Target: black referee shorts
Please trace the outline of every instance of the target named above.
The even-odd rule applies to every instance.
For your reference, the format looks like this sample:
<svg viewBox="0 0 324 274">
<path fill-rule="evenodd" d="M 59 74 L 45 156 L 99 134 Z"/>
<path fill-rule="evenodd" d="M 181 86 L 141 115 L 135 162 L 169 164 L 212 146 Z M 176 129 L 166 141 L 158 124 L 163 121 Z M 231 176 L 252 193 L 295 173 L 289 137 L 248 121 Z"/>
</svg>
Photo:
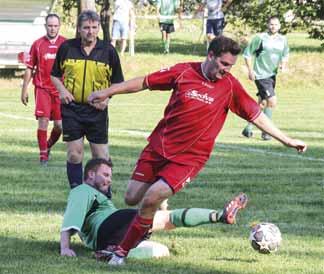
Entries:
<svg viewBox="0 0 324 274">
<path fill-rule="evenodd" d="M 81 138 L 85 136 L 89 142 L 97 144 L 108 144 L 108 112 L 107 108 L 103 111 L 95 109 L 95 108 L 87 104 L 80 104 L 73 102 L 69 104 L 62 104 L 61 107 L 62 117 L 63 137 L 63 141 L 67 142 L 76 140 Z"/>
</svg>

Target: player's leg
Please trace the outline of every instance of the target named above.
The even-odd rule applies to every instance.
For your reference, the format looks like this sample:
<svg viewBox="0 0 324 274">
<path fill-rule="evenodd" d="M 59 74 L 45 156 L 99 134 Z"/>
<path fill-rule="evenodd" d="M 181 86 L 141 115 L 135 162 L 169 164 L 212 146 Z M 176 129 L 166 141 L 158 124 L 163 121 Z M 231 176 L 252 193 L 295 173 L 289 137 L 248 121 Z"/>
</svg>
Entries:
<svg viewBox="0 0 324 274">
<path fill-rule="evenodd" d="M 161 210 L 157 211 L 154 217 L 152 231 L 165 230 L 170 230 L 179 227 L 193 227 L 205 224 L 212 224 L 222 222 L 227 224 L 231 224 L 235 223 L 237 213 L 242 209 L 245 208 L 248 200 L 246 194 L 241 193 L 233 198 L 233 199 L 226 203 L 223 209 L 217 211 L 212 209 L 202 208 L 186 208 L 162 211 Z"/>
<path fill-rule="evenodd" d="M 160 23 L 160 27 L 162 38 L 163 52 L 165 52 L 166 48 L 166 43 L 167 39 L 166 34 L 167 36 L 166 29 L 166 25 L 162 23 Z"/>
<path fill-rule="evenodd" d="M 42 166 L 46 166 L 48 161 L 47 148 L 47 132 L 50 116 L 51 118 L 51 96 L 46 90 L 38 88 L 35 88 L 35 115 L 38 121 L 37 137 L 39 149 L 39 155 L 40 163 Z"/>
<path fill-rule="evenodd" d="M 121 56 L 123 56 L 125 52 L 127 46 L 127 42 L 129 30 L 129 28 L 128 21 L 127 23 L 123 23 L 122 25 L 121 34 L 120 32 L 121 38 Z"/>
<path fill-rule="evenodd" d="M 172 34 L 175 30 L 173 22 L 172 24 L 166 24 L 166 40 L 164 53 L 167 54 L 170 52 L 171 35 L 171 32 Z"/>
<path fill-rule="evenodd" d="M 260 89 L 259 93 L 261 98 L 263 101 L 262 105 L 264 114 L 271 120 L 272 120 L 272 113 L 277 103 L 277 98 L 274 91 L 276 80 L 275 76 L 266 79 L 262 79 L 259 81 Z M 271 136 L 264 132 L 263 131 L 261 136 L 263 140 L 267 141 L 272 139 Z"/>
<path fill-rule="evenodd" d="M 224 18 L 218 18 L 220 19 L 216 19 L 215 22 L 213 31 L 216 37 L 222 35 L 224 26 Z"/>
<path fill-rule="evenodd" d="M 150 185 L 144 194 L 139 206 L 139 210 L 122 242 L 118 247 L 110 263 L 115 265 L 124 264 L 123 257 L 127 256 L 129 251 L 150 229 L 153 224 L 153 218 L 161 203 L 168 198 L 183 188 L 190 180 L 190 179 L 195 177 L 202 166 L 197 167 L 182 165 L 170 162 L 153 151 L 150 154 L 145 152 L 149 151 L 150 147 L 148 146 L 143 152 L 133 173 L 132 179 L 143 178 L 143 180 L 147 177 L 146 182 L 151 182 L 154 177 L 158 179 Z M 127 191 L 125 199 L 127 203 L 131 198 L 127 196 Z M 153 160 L 151 159 L 147 160 L 148 156 L 157 157 Z M 151 171 L 149 168 L 151 165 Z"/>
<path fill-rule="evenodd" d="M 83 183 L 82 178 L 83 168 L 82 163 L 83 157 L 84 135 L 85 127 L 81 121 L 80 114 L 84 112 L 82 109 L 88 107 L 83 105 L 73 104 L 61 104 L 63 136 L 63 141 L 66 142 L 67 152 L 67 160 L 66 164 L 67 174 L 68 180 L 71 188 L 73 188 Z"/>
<path fill-rule="evenodd" d="M 51 147 L 57 142 L 61 135 L 62 131 L 62 126 L 61 107 L 61 103 L 59 98 L 60 97 L 51 95 L 52 99 L 52 101 L 51 120 L 53 120 L 53 127 L 49 138 L 47 141 L 47 146 L 48 151 L 47 153 L 49 158 Z"/>
<path fill-rule="evenodd" d="M 111 43 L 115 48 L 116 46 L 116 41 L 119 39 L 120 35 L 120 30 L 118 21 L 114 20 L 113 19 L 112 34 L 112 38 Z"/>
<path fill-rule="evenodd" d="M 82 179 L 83 168 L 82 164 L 84 148 L 84 141 L 82 136 L 80 139 L 75 140 L 66 142 L 67 150 L 67 162 L 66 164 L 68 180 L 70 185 L 71 189 L 81 184 L 82 184 L 83 178 Z"/>
<path fill-rule="evenodd" d="M 40 163 L 42 166 L 46 166 L 48 162 L 48 157 L 47 138 L 47 132 L 49 121 L 50 120 L 46 117 L 38 117 L 38 126 L 37 135 L 39 150 L 40 159 Z"/>
<path fill-rule="evenodd" d="M 258 91 L 256 95 L 257 95 L 258 99 L 258 103 L 260 107 L 263 110 L 265 108 L 266 104 L 266 96 L 264 92 L 264 88 L 262 84 L 262 80 L 255 80 L 255 83 Z M 249 122 L 244 129 L 243 128 L 242 134 L 244 137 L 251 138 L 253 135 L 253 124 Z"/>
<path fill-rule="evenodd" d="M 207 38 L 208 44 L 216 37 L 214 32 L 215 26 L 215 20 L 211 19 L 208 19 L 206 24 L 206 28 Z"/>
<path fill-rule="evenodd" d="M 142 200 L 140 204 L 138 213 L 133 220 L 126 234 L 123 239 L 114 252 L 114 254 L 108 264 L 115 265 L 119 265 L 124 264 L 124 259 L 127 255 L 130 250 L 137 245 L 144 236 L 151 228 L 153 224 L 153 219 L 156 212 L 159 206 L 162 202 L 173 194 L 173 192 L 171 188 L 163 179 L 159 179 L 158 181 L 151 185 L 145 193 Z"/>
<path fill-rule="evenodd" d="M 85 120 L 87 126 L 84 130 L 84 134 L 89 142 L 92 156 L 92 158 L 98 158 L 109 159 L 108 133 L 108 114 L 107 109 L 102 111 L 98 111 L 95 109 L 90 107 L 88 114 Z M 108 198 L 112 198 L 111 186 L 106 195 Z"/>
</svg>

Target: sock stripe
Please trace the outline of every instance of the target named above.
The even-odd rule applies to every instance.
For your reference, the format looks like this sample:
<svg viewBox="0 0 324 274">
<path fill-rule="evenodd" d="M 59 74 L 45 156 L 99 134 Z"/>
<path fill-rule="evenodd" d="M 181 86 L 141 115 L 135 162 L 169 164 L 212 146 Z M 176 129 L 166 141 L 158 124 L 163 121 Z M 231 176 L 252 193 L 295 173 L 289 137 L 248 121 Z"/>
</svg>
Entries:
<svg viewBox="0 0 324 274">
<path fill-rule="evenodd" d="M 185 208 L 181 216 L 181 220 L 184 227 L 187 227 L 188 226 L 185 221 L 185 218 L 187 213 L 190 208 L 186 208 L 186 210 Z"/>
</svg>

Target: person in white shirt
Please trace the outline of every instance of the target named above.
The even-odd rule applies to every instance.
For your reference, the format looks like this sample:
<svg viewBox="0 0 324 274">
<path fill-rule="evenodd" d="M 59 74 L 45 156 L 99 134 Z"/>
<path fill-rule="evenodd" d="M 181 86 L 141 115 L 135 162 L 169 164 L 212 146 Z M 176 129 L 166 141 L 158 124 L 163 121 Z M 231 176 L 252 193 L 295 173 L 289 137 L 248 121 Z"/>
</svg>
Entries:
<svg viewBox="0 0 324 274">
<path fill-rule="evenodd" d="M 135 21 L 133 21 L 135 17 L 134 8 L 133 3 L 129 0 L 116 0 L 115 2 L 113 19 L 112 34 L 112 38 L 111 43 L 115 48 L 116 46 L 117 39 L 121 41 L 120 48 L 120 54 L 123 56 L 127 46 L 127 41 L 130 29 L 130 24 Z"/>
</svg>

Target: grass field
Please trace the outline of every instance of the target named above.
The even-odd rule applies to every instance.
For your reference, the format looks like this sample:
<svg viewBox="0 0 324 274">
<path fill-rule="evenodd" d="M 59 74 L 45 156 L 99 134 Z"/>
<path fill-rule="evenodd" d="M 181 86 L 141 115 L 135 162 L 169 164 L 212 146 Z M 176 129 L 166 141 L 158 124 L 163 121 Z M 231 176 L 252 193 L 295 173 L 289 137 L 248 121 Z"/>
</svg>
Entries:
<svg viewBox="0 0 324 274">
<path fill-rule="evenodd" d="M 182 228 L 172 232 L 154 234 L 152 239 L 168 246 L 171 252 L 171 258 L 140 261 L 133 260 L 126 267 L 111 269 L 105 264 L 96 262 L 76 237 L 72 244 L 79 256 L 75 258 L 63 258 L 59 256 L 59 232 L 68 193 L 65 165 L 65 146 L 61 141 L 56 145 L 48 168 L 39 168 L 36 138 L 36 123 L 33 117 L 33 99 L 27 108 L 20 103 L 20 78 L 0 78 L 0 196 L 0 273 L 122 273 L 176 273 L 277 274 L 300 273 L 307 274 L 324 273 L 324 139 L 323 108 L 324 52 L 319 47 L 320 42 L 307 39 L 304 34 L 296 33 L 289 35 L 291 49 L 290 72 L 278 76 L 277 90 L 279 103 L 273 117 L 276 124 L 290 135 L 305 140 L 309 146 L 307 153 L 300 155 L 275 141 L 265 142 L 261 140 L 258 130 L 253 139 L 244 139 L 240 134 L 246 122 L 230 113 L 224 129 L 219 137 L 210 161 L 195 181 L 169 200 L 170 208 L 194 207 L 221 208 L 226 200 L 240 191 L 246 192 L 250 198 L 249 206 L 239 217 L 238 224 L 233 226 L 219 225 L 207 225 L 192 229 Z M 162 114 L 170 92 L 145 92 L 135 95 L 126 95 L 113 98 L 109 107 L 110 121 L 110 149 L 114 164 L 114 199 L 117 206 L 124 207 L 123 196 L 127 181 L 139 153 L 146 143 L 145 137 L 152 130 Z M 125 56 L 121 59 L 126 79 L 156 70 L 168 65 L 189 60 L 203 60 L 205 49 L 198 41 L 200 29 L 195 26 L 184 26 L 185 31 L 175 33 L 171 55 L 162 55 L 159 32 L 149 26 L 138 30 L 136 57 Z M 251 249 L 248 239 L 250 224 L 261 221 L 273 222 L 279 226 L 283 235 L 283 243 L 279 252 L 271 255 L 261 255 Z M 233 72 L 253 95 L 255 91 L 254 83 L 248 82 L 243 60 L 241 56 Z M 88 149 L 84 158 L 90 158 Z"/>
</svg>

